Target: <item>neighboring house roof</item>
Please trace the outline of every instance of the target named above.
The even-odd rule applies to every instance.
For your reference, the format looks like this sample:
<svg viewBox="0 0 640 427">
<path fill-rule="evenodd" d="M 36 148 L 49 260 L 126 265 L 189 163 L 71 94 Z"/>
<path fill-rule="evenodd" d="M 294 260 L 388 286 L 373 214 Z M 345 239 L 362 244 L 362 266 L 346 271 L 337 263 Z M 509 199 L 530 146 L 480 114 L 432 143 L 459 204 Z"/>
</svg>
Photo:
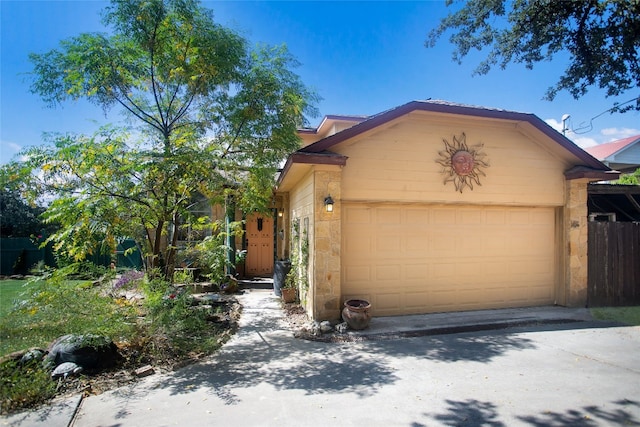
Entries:
<svg viewBox="0 0 640 427">
<path fill-rule="evenodd" d="M 610 167 L 622 170 L 634 170 L 640 166 L 640 135 L 636 135 L 630 137 L 586 148 L 584 150 Z"/>
<path fill-rule="evenodd" d="M 510 111 L 506 110 L 460 104 L 439 100 L 427 100 L 425 101 L 413 101 L 369 117 L 357 116 L 328 116 L 323 120 L 323 124 L 332 120 L 353 121 L 352 125 L 335 133 L 330 133 L 324 137 L 316 130 L 302 130 L 301 133 L 315 133 L 322 138 L 306 145 L 290 156 L 279 179 L 279 185 L 291 168 L 293 164 L 317 162 L 321 164 L 327 164 L 346 163 L 346 157 L 338 156 L 330 151 L 333 146 L 384 125 L 389 122 L 416 111 L 439 113 L 527 123 L 566 150 L 581 161 L 582 165 L 567 172 L 566 175 L 568 179 L 585 177 L 592 178 L 605 179 L 604 174 L 612 172 L 610 168 L 585 151 L 563 135 L 555 130 L 534 114 Z M 612 179 L 617 178 L 617 173 L 613 173 Z"/>
</svg>

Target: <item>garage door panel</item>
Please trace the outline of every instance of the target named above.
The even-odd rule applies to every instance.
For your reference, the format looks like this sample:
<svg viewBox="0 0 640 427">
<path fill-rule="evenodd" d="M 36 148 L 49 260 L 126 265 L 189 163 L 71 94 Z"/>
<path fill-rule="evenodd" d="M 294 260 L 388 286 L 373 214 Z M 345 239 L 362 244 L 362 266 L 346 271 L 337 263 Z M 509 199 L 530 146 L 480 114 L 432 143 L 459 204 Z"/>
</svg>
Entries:
<svg viewBox="0 0 640 427">
<path fill-rule="evenodd" d="M 344 281 L 350 283 L 354 286 L 358 283 L 371 283 L 371 275 L 370 273 L 371 269 L 371 265 L 343 265 Z"/>
<path fill-rule="evenodd" d="M 402 279 L 409 281 L 424 280 L 430 275 L 430 268 L 429 264 L 422 262 L 418 262 L 413 261 L 404 265 L 404 274 Z"/>
<path fill-rule="evenodd" d="M 344 204 L 343 209 L 343 253 L 342 278 L 343 298 L 352 297 L 366 298 L 372 301 L 374 315 L 387 315 L 551 304 L 554 300 L 556 270 L 555 249 L 555 208 L 544 208 L 440 206 L 420 207 L 376 207 Z"/>
<path fill-rule="evenodd" d="M 376 224 L 381 225 L 388 225 L 395 226 L 401 223 L 401 210 L 397 208 L 380 208 L 375 211 Z"/>
<path fill-rule="evenodd" d="M 402 246 L 401 241 L 401 237 L 396 233 L 382 233 L 375 237 L 375 245 L 373 253 L 384 254 L 392 253 L 400 251 Z"/>
<path fill-rule="evenodd" d="M 389 292 L 378 293 L 374 295 L 373 300 L 372 307 L 374 306 L 379 307 L 380 312 L 385 312 L 392 313 L 398 310 L 402 306 L 401 301 L 401 294 L 391 291 L 387 291 Z"/>
<path fill-rule="evenodd" d="M 379 283 L 397 280 L 400 276 L 401 268 L 399 265 L 380 265 L 375 268 L 374 280 Z"/>
<path fill-rule="evenodd" d="M 438 225 L 456 225 L 456 210 L 453 208 L 433 208 L 433 224 Z"/>
</svg>

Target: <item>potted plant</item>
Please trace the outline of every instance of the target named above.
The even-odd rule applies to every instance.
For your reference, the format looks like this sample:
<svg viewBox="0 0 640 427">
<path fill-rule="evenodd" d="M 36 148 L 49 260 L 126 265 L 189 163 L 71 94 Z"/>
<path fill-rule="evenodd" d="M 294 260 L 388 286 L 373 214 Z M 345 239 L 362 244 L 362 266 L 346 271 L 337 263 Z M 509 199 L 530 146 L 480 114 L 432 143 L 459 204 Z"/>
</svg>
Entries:
<svg viewBox="0 0 640 427">
<path fill-rule="evenodd" d="M 351 329 L 358 330 L 366 329 L 369 325 L 371 317 L 370 311 L 371 305 L 369 301 L 361 299 L 350 299 L 344 302 L 344 307 L 342 313 L 343 320 L 348 324 Z"/>
<path fill-rule="evenodd" d="M 281 291 L 283 302 L 288 303 L 295 302 L 297 298 L 296 272 L 296 269 L 290 270 L 285 279 L 284 285 Z"/>
</svg>

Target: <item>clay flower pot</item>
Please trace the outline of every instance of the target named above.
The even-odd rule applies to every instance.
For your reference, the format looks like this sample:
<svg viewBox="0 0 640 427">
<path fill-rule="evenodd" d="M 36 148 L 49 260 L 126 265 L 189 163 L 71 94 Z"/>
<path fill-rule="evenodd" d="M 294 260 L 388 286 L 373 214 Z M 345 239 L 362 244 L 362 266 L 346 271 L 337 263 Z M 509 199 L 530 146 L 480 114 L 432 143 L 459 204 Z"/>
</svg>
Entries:
<svg viewBox="0 0 640 427">
<path fill-rule="evenodd" d="M 367 300 L 353 299 L 345 301 L 342 313 L 342 317 L 351 329 L 360 330 L 367 328 L 371 317 L 369 310 L 371 308 L 371 304 Z"/>
<path fill-rule="evenodd" d="M 282 295 L 282 298 L 285 303 L 291 303 L 296 301 L 297 295 L 296 288 L 283 288 L 281 291 Z"/>
</svg>

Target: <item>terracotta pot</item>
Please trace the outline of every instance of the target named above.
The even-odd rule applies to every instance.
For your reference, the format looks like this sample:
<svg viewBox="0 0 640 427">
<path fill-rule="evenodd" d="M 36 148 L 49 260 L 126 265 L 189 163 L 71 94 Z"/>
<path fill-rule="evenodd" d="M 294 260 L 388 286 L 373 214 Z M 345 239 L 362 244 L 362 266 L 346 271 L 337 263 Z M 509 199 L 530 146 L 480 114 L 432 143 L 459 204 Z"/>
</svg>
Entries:
<svg viewBox="0 0 640 427">
<path fill-rule="evenodd" d="M 369 310 L 371 308 L 371 304 L 367 300 L 353 299 L 345 301 L 342 313 L 342 317 L 351 329 L 360 330 L 368 328 L 371 317 Z"/>
<path fill-rule="evenodd" d="M 281 288 L 282 298 L 285 303 L 290 303 L 295 301 L 297 296 L 295 288 L 283 288 L 282 290 Z"/>
</svg>

